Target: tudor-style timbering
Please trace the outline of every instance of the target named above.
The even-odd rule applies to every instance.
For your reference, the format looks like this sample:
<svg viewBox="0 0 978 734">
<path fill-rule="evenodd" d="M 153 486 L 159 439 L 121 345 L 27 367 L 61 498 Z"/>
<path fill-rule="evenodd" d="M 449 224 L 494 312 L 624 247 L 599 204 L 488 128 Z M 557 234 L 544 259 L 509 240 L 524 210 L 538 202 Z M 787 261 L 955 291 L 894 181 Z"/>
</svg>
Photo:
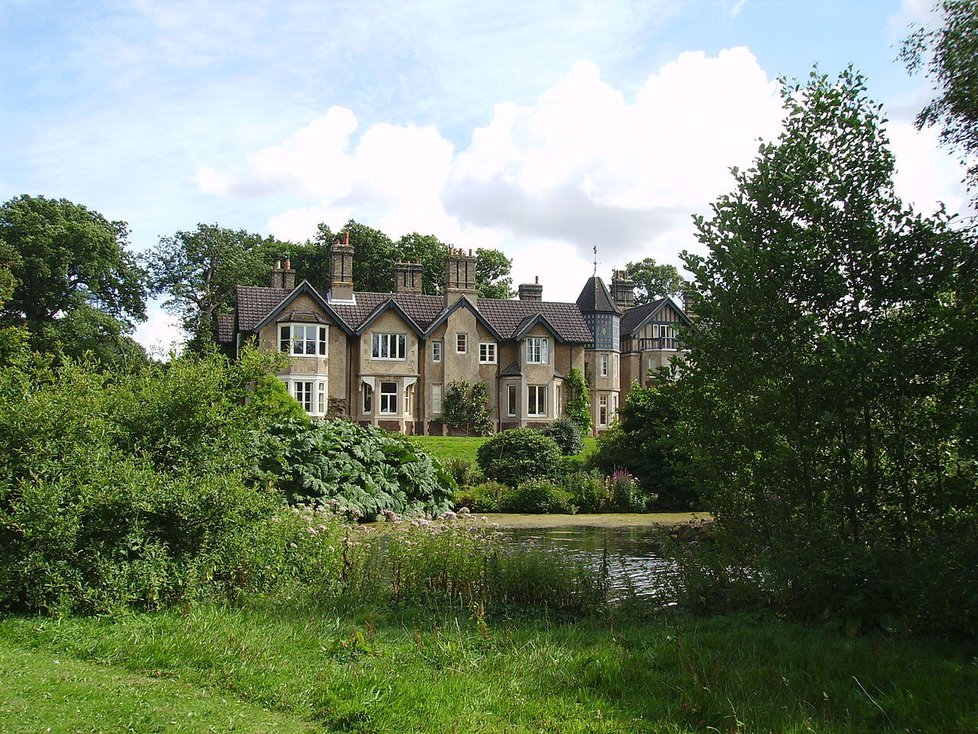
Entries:
<svg viewBox="0 0 978 734">
<path fill-rule="evenodd" d="M 600 277 L 589 278 L 576 303 L 543 302 L 539 283 L 523 286 L 520 300 L 479 299 L 476 291 L 474 254 L 451 248 L 446 262 L 447 286 L 444 296 L 420 294 L 421 270 L 417 264 L 399 263 L 395 293 L 357 292 L 353 280 L 354 249 L 345 233 L 331 248 L 330 289 L 324 296 L 304 280 L 296 287 L 289 261 L 276 264 L 271 287 L 237 286 L 237 313 L 219 322 L 219 341 L 233 349 L 252 337 L 265 349 L 288 351 L 291 360 L 279 376 L 311 415 L 337 414 L 399 432 L 443 433 L 442 405 L 452 380 L 487 384 L 495 429 L 546 425 L 562 415 L 566 400 L 564 381 L 572 367 L 585 371 L 590 387 L 594 430 L 598 433 L 612 424 L 632 382 L 647 385 L 647 372 L 681 353 L 676 336 L 690 321 L 671 298 L 629 308 L 631 283 L 619 272 L 614 279 L 614 298 Z"/>
</svg>

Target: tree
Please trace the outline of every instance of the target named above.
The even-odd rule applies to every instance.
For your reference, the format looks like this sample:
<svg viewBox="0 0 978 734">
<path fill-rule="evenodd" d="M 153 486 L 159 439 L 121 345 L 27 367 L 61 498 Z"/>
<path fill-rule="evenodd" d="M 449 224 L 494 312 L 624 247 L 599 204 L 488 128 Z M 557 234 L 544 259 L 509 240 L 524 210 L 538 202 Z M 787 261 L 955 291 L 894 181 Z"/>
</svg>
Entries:
<svg viewBox="0 0 978 734">
<path fill-rule="evenodd" d="M 215 341 L 217 316 L 234 310 L 237 285 L 268 285 L 272 261 L 287 254 L 291 245 L 240 230 L 232 230 L 215 225 L 199 224 L 195 231 L 181 231 L 163 239 L 143 257 L 150 271 L 153 294 L 165 294 L 164 308 L 180 316 L 181 326 L 189 338 L 188 349 L 199 351 Z"/>
<path fill-rule="evenodd" d="M 942 144 L 959 155 L 967 169 L 966 182 L 973 191 L 978 185 L 978 0 L 943 0 L 934 5 L 943 17 L 943 26 L 939 28 L 917 27 L 903 45 L 900 56 L 912 73 L 926 67 L 925 73 L 939 94 L 917 115 L 916 128 L 936 125 L 941 128 L 940 137 Z"/>
<path fill-rule="evenodd" d="M 677 296 L 683 293 L 686 283 L 676 266 L 667 264 L 658 265 L 653 258 L 646 258 L 640 261 L 627 264 L 626 271 L 631 280 L 637 285 L 636 304 L 641 305 L 665 296 Z"/>
<path fill-rule="evenodd" d="M 476 276 L 478 295 L 485 298 L 508 299 L 516 295 L 512 287 L 512 280 L 510 276 L 512 264 L 512 260 L 508 258 L 499 250 L 488 248 L 479 248 L 475 251 L 477 256 L 476 269 Z"/>
<path fill-rule="evenodd" d="M 466 380 L 456 379 L 449 383 L 443 402 L 443 417 L 445 424 L 460 431 L 467 435 L 485 436 L 491 432 L 492 427 L 488 388 L 485 383 L 480 382 L 470 385 Z"/>
<path fill-rule="evenodd" d="M 125 222 L 108 222 L 101 214 L 66 200 L 24 195 L 5 202 L 0 208 L 0 256 L 4 261 L 0 276 L 0 286 L 9 296 L 0 307 L 0 322 L 23 324 L 35 336 L 42 326 L 83 306 L 89 306 L 120 321 L 126 329 L 145 318 L 145 274 L 134 255 L 126 251 L 128 231 Z"/>
<path fill-rule="evenodd" d="M 888 148 L 880 107 L 866 98 L 863 77 L 848 69 L 835 82 L 813 72 L 806 86 L 784 83 L 785 129 L 776 143 L 762 144 L 751 170 L 734 172 L 736 190 L 717 199 L 710 218 L 696 217 L 697 237 L 710 251 L 706 257 L 685 253 L 683 259 L 695 277 L 701 328 L 687 335 L 691 349 L 677 386 L 681 428 L 718 529 L 736 555 L 729 563 L 755 569 L 754 582 L 767 584 L 764 595 L 790 612 L 866 620 L 882 613 L 902 614 L 913 608 L 925 616 L 936 609 L 934 579 L 946 590 L 969 586 L 962 560 L 978 548 L 963 518 L 976 516 L 974 439 L 964 415 L 976 404 L 975 360 L 966 354 L 966 322 L 974 316 L 975 251 L 943 214 L 924 219 L 900 203 L 893 188 L 894 159 Z M 895 599 L 915 593 L 906 570 L 916 564 L 931 566 L 913 601 L 902 606 Z M 963 539 L 956 549 L 936 551 L 935 538 L 958 536 Z M 864 587 L 868 567 L 879 587 L 871 593 Z"/>
</svg>

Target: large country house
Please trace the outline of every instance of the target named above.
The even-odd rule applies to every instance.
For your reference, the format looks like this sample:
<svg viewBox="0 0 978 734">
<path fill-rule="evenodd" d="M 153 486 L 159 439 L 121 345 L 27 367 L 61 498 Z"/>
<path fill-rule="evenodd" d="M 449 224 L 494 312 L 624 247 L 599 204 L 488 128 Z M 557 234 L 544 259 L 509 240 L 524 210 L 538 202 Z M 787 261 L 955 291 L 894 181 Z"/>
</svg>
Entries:
<svg viewBox="0 0 978 734">
<path fill-rule="evenodd" d="M 648 371 L 666 363 L 678 352 L 677 327 L 690 321 L 679 305 L 669 298 L 634 307 L 634 285 L 620 272 L 614 273 L 611 292 L 599 276 L 589 278 L 575 304 L 544 301 L 540 283 L 520 285 L 517 300 L 478 298 L 473 253 L 449 249 L 445 295 L 422 295 L 420 264 L 397 263 L 394 293 L 357 292 L 352 278 L 354 249 L 345 238 L 332 245 L 329 291 L 322 295 L 305 279 L 298 284 L 290 262 L 276 263 L 270 287 L 237 286 L 237 311 L 220 319 L 217 339 L 237 354 L 245 340 L 254 339 L 262 348 L 287 352 L 292 359 L 279 377 L 311 416 L 335 414 L 403 433 L 443 434 L 449 431 L 442 421 L 442 402 L 448 385 L 456 379 L 487 384 L 494 429 L 544 425 L 563 415 L 566 377 L 573 366 L 584 371 L 590 387 L 593 427 L 599 433 L 613 422 L 620 403 L 632 383 L 647 384 Z"/>
</svg>

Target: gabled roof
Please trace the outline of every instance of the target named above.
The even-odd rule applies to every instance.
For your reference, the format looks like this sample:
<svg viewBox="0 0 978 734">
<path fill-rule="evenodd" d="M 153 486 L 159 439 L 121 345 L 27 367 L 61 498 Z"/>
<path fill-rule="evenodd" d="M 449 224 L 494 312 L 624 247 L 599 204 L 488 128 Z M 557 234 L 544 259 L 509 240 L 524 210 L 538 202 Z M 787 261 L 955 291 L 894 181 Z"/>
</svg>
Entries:
<svg viewBox="0 0 978 734">
<path fill-rule="evenodd" d="M 446 310 L 444 296 L 402 293 L 355 292 L 353 303 L 329 303 L 310 285 L 305 281 L 294 291 L 271 287 L 237 286 L 238 318 L 238 330 L 248 332 L 256 330 L 287 309 L 290 296 L 301 288 L 312 296 L 325 312 L 333 316 L 347 333 L 359 332 L 378 315 L 378 309 L 392 302 L 417 326 L 421 333 L 428 334 L 451 310 L 462 307 L 461 300 Z M 491 299 L 480 298 L 474 311 L 487 329 L 501 341 L 515 339 L 517 332 L 527 319 L 539 315 L 544 316 L 549 329 L 563 342 L 586 344 L 591 342 L 593 337 L 577 305 L 572 303 Z"/>
<path fill-rule="evenodd" d="M 689 327 L 693 324 L 680 306 L 671 297 L 666 297 L 626 310 L 622 318 L 620 330 L 623 337 L 630 335 L 648 323 L 665 305 L 670 304 L 680 317 L 681 321 Z"/>
<path fill-rule="evenodd" d="M 527 318 L 538 314 L 544 316 L 551 328 L 564 342 L 586 344 L 594 340 L 589 328 L 576 304 L 555 302 L 488 299 L 479 299 L 479 309 L 504 339 L 517 339 L 516 334 L 522 324 Z"/>
<path fill-rule="evenodd" d="M 460 298 L 451 306 L 445 309 L 429 324 L 426 330 L 426 336 L 430 335 L 436 328 L 447 320 L 450 315 L 460 308 L 466 308 L 475 316 L 476 320 L 494 336 L 499 341 L 503 341 L 505 337 L 491 324 L 478 308 L 474 307 L 466 298 Z"/>
<path fill-rule="evenodd" d="M 499 373 L 499 377 L 513 377 L 522 376 L 522 368 L 519 362 L 515 361 L 512 363 Z"/>
<path fill-rule="evenodd" d="M 601 278 L 593 275 L 586 283 L 576 301 L 577 305 L 583 313 L 609 313 L 620 314 L 621 310 L 614 302 L 608 288 Z"/>
<path fill-rule="evenodd" d="M 349 335 L 353 331 L 316 290 L 304 279 L 293 291 L 286 291 L 286 295 L 267 314 L 251 327 L 251 331 L 258 331 L 273 321 L 282 320 L 278 318 L 299 295 L 308 295 L 324 311 L 328 314 L 341 329 Z M 241 320 L 239 316 L 239 329 L 244 330 L 246 329 L 240 324 Z M 279 291 L 285 289 L 265 289 Z M 239 292 L 239 299 L 242 294 Z"/>
<path fill-rule="evenodd" d="M 356 331 L 359 335 L 378 318 L 383 314 L 389 311 L 393 311 L 419 336 L 423 336 L 423 330 L 417 323 L 393 297 L 389 297 L 388 299 L 377 306 L 357 327 Z"/>
<path fill-rule="evenodd" d="M 531 329 L 538 325 L 542 325 L 547 329 L 560 341 L 564 341 L 563 337 L 550 321 L 542 314 L 538 313 L 529 315 L 522 320 L 513 335 L 513 339 L 520 340 L 525 338 Z"/>
</svg>

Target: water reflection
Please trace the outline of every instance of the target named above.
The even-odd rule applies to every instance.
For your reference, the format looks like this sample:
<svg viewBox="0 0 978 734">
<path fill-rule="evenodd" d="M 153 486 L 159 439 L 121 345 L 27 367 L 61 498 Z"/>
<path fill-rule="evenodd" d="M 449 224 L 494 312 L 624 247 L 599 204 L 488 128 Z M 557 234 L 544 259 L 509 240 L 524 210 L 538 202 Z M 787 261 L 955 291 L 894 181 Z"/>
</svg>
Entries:
<svg viewBox="0 0 978 734">
<path fill-rule="evenodd" d="M 607 563 L 609 578 L 609 596 L 613 601 L 633 597 L 666 601 L 666 580 L 674 570 L 674 563 L 661 557 L 658 551 L 661 528 L 647 527 L 604 527 L 564 526 L 549 528 L 502 528 L 498 531 L 517 546 L 530 543 L 561 552 L 582 561 L 599 573 L 603 563 Z"/>
</svg>

